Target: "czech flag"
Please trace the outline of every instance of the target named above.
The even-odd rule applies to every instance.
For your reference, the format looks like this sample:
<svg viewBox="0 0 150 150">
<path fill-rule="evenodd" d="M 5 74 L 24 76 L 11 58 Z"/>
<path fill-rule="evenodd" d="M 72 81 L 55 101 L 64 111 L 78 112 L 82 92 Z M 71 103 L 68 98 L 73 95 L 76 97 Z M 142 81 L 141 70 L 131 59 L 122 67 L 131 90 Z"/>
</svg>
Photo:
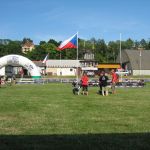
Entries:
<svg viewBox="0 0 150 150">
<path fill-rule="evenodd" d="M 77 48 L 77 33 L 68 39 L 62 42 L 58 48 L 58 50 L 63 51 L 61 50 L 68 49 Z"/>
</svg>

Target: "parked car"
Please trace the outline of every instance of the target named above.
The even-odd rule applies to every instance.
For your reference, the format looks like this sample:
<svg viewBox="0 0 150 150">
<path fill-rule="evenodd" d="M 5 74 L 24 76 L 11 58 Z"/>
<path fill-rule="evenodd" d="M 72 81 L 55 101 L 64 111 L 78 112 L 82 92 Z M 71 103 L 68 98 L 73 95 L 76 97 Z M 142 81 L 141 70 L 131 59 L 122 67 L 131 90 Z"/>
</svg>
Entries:
<svg viewBox="0 0 150 150">
<path fill-rule="evenodd" d="M 129 75 L 129 71 L 125 70 L 127 71 L 116 71 L 116 74 L 120 75 L 127 76 Z"/>
<path fill-rule="evenodd" d="M 93 79 L 89 81 L 89 86 L 99 86 L 99 81 L 94 79 Z"/>
</svg>

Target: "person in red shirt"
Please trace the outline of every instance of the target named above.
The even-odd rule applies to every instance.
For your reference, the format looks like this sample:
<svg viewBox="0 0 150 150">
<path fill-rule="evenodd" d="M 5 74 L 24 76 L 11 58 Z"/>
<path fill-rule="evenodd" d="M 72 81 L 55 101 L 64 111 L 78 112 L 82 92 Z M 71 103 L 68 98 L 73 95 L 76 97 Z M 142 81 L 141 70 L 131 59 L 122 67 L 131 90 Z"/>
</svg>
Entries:
<svg viewBox="0 0 150 150">
<path fill-rule="evenodd" d="M 84 95 L 88 95 L 88 80 L 89 80 L 86 74 L 87 73 L 84 73 L 81 79 L 82 91 L 83 96 Z"/>
<path fill-rule="evenodd" d="M 117 74 L 116 74 L 114 69 L 112 69 L 111 72 L 112 80 L 111 81 L 112 85 L 111 86 L 112 90 L 112 94 L 115 94 L 116 92 L 115 87 L 118 80 Z"/>
</svg>

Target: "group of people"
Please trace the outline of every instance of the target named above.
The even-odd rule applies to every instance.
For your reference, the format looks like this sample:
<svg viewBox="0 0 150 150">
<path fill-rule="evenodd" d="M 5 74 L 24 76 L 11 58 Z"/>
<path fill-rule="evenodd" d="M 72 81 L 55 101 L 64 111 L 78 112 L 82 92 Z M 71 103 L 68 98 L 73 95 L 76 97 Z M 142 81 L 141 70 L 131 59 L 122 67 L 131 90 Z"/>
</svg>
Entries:
<svg viewBox="0 0 150 150">
<path fill-rule="evenodd" d="M 100 74 L 99 81 L 100 91 L 102 96 L 108 96 L 109 92 L 108 91 L 108 81 L 109 79 L 107 75 L 103 70 Z M 89 79 L 86 73 L 83 73 L 83 77 L 82 75 L 81 79 L 82 95 L 88 95 L 88 87 Z M 111 84 L 112 94 L 115 94 L 116 92 L 115 88 L 117 81 L 118 83 L 118 78 L 117 74 L 116 74 L 114 69 L 112 69 L 110 73 L 111 75 Z M 80 85 L 76 85 L 79 87 L 74 88 L 73 93 L 75 94 L 76 91 L 79 95 L 79 91 Z"/>
<path fill-rule="evenodd" d="M 15 76 L 10 77 L 6 76 L 1 76 L 0 74 L 0 87 L 1 89 L 2 85 L 9 85 L 16 84 L 16 81 Z"/>
<path fill-rule="evenodd" d="M 108 96 L 108 81 L 109 79 L 107 75 L 104 71 L 102 71 L 99 79 L 99 83 L 101 94 L 104 96 Z M 110 73 L 111 75 L 111 86 L 112 94 L 115 94 L 116 92 L 116 88 L 115 90 L 116 83 L 120 81 L 118 81 L 119 79 L 119 78 L 117 74 L 116 74 L 114 69 L 112 69 Z"/>
</svg>

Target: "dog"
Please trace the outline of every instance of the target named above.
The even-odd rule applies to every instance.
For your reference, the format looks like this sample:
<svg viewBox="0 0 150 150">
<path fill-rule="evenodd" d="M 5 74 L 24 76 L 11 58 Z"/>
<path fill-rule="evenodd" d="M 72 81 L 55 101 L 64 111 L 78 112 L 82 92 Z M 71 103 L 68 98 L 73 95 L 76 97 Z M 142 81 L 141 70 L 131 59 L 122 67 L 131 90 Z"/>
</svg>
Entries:
<svg viewBox="0 0 150 150">
<path fill-rule="evenodd" d="M 80 84 L 76 83 L 78 82 L 74 82 L 72 83 L 73 87 L 73 90 L 72 91 L 74 95 L 79 95 L 80 93 L 80 88 L 81 88 Z"/>
</svg>

